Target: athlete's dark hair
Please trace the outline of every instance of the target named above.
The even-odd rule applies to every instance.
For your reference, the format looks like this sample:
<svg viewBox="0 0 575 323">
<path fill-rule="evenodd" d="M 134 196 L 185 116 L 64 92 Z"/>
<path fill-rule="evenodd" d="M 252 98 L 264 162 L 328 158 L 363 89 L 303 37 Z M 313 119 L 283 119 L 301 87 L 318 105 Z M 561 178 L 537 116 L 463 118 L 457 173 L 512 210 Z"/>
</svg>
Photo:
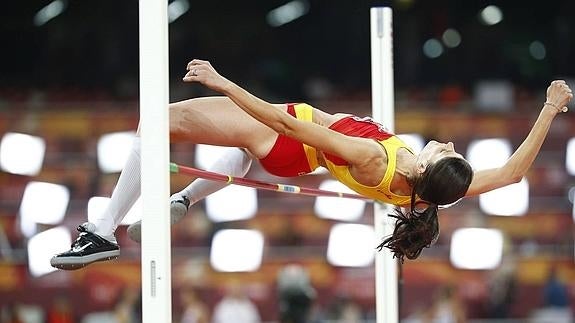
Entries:
<svg viewBox="0 0 575 323">
<path fill-rule="evenodd" d="M 465 195 L 473 177 L 473 170 L 467 161 L 461 158 L 449 157 L 441 159 L 435 163 L 428 166 L 422 175 L 415 179 L 411 195 L 411 205 L 410 210 L 404 213 L 399 207 L 395 209 L 395 213 L 388 215 L 397 219 L 393 234 L 387 238 L 377 247 L 380 251 L 384 247 L 389 248 L 402 263 L 405 256 L 409 259 L 416 259 L 421 253 L 424 247 L 428 247 L 436 241 L 439 235 L 438 206 L 454 203 Z M 423 210 L 417 210 L 415 201 L 417 197 L 428 203 L 428 207 Z"/>
</svg>

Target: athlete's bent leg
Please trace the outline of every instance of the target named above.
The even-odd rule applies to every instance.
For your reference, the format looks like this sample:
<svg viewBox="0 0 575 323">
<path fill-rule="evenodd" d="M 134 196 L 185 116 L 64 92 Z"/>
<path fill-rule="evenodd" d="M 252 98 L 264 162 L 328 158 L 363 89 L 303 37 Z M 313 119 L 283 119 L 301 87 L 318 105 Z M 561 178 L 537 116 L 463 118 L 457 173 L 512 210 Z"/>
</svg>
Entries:
<svg viewBox="0 0 575 323">
<path fill-rule="evenodd" d="M 209 195 L 229 185 L 228 183 L 203 179 L 200 178 L 195 180 L 182 190 L 174 194 L 170 198 L 170 208 L 171 224 L 173 225 L 186 215 L 189 207 Z M 245 176 L 251 167 L 252 159 L 245 150 L 233 147 L 228 149 L 213 165 L 207 169 L 210 171 L 235 177 L 241 177 Z M 137 242 L 141 242 L 141 221 L 138 221 L 128 227 L 127 231 L 130 238 Z"/>
<path fill-rule="evenodd" d="M 245 113 L 226 97 L 207 97 L 188 100 L 170 104 L 170 140 L 225 146 L 246 148 L 252 154 L 257 157 L 266 155 L 277 138 L 277 134 Z M 62 269 L 78 269 L 96 261 L 106 260 L 117 258 L 119 254 L 119 248 L 113 235 L 118 225 L 140 195 L 140 141 L 138 137 L 134 142 L 133 149 L 126 165 L 122 172 L 112 195 L 109 206 L 101 218 L 97 219 L 92 223 L 86 223 L 78 227 L 79 236 L 70 250 L 56 255 L 51 260 L 51 266 Z M 198 199 L 203 198 L 203 193 L 198 193 Z M 222 187 L 212 187 L 214 191 Z M 247 166 L 240 166 L 241 170 Z"/>
</svg>

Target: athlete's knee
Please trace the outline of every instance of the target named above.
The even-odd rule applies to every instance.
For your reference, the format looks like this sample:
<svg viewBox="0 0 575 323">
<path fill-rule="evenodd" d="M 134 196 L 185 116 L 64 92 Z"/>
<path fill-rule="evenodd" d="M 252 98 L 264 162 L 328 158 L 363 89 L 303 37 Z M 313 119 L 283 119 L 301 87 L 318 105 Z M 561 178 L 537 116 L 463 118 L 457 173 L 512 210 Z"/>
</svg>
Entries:
<svg viewBox="0 0 575 323">
<path fill-rule="evenodd" d="M 171 142 L 182 142 L 186 136 L 187 132 L 185 128 L 182 124 L 184 117 L 185 111 L 185 107 L 181 105 L 175 104 L 169 104 L 169 133 Z"/>
</svg>

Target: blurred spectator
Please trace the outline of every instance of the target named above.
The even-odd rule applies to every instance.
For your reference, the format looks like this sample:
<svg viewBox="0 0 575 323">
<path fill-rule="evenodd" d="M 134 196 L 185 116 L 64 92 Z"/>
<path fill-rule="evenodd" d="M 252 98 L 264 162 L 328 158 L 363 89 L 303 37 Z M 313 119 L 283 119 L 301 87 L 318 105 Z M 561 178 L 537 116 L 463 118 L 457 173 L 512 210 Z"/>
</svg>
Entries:
<svg viewBox="0 0 575 323">
<path fill-rule="evenodd" d="M 544 287 L 543 304 L 544 307 L 555 307 L 564 308 L 569 307 L 569 299 L 567 286 L 561 281 L 558 275 L 557 270 L 554 266 L 550 271 L 546 282 Z"/>
<path fill-rule="evenodd" d="M 308 273 L 303 267 L 296 265 L 288 265 L 281 270 L 278 276 L 278 283 L 280 323 L 303 323 L 310 322 L 310 311 L 316 296 L 316 291 L 311 285 Z"/>
<path fill-rule="evenodd" d="M 329 305 L 327 313 L 327 318 L 331 321 L 339 323 L 357 323 L 362 322 L 363 318 L 363 313 L 361 309 L 358 304 L 349 297 L 340 295 L 335 298 L 333 302 Z"/>
<path fill-rule="evenodd" d="M 554 266 L 550 271 L 546 282 L 543 289 L 543 307 L 532 312 L 530 320 L 535 323 L 572 323 L 574 318 L 571 310 L 567 287 L 560 279 L 556 268 Z"/>
<path fill-rule="evenodd" d="M 510 308 L 513 303 L 514 302 L 517 284 L 516 277 L 516 264 L 513 256 L 504 256 L 502 263 L 493 273 L 488 283 L 488 314 L 490 318 L 508 318 L 510 314 Z"/>
<path fill-rule="evenodd" d="M 63 296 L 61 297 L 56 297 L 50 309 L 48 310 L 46 323 L 71 323 L 75 322 L 72 311 L 72 307 L 68 298 Z"/>
<path fill-rule="evenodd" d="M 246 296 L 242 290 L 241 285 L 236 281 L 231 281 L 226 287 L 226 293 L 220 302 L 215 306 L 213 314 L 213 323 L 257 323 L 261 322 L 260 316 L 257 308 L 253 302 Z"/>
<path fill-rule="evenodd" d="M 24 321 L 20 319 L 20 318 L 17 305 L 13 304 L 7 304 L 3 306 L 2 306 L 0 314 L 0 323 L 24 323 Z"/>
<path fill-rule="evenodd" d="M 340 317 L 335 321 L 338 323 L 359 323 L 363 321 L 363 316 L 362 311 L 358 304 L 352 301 L 353 300 L 349 300 L 343 304 L 343 308 L 341 310 Z"/>
<path fill-rule="evenodd" d="M 46 313 L 44 309 L 41 305 L 37 304 L 10 303 L 0 308 L 0 323 L 42 323 L 46 322 Z"/>
<path fill-rule="evenodd" d="M 466 322 L 466 311 L 463 305 L 457 296 L 455 289 L 451 286 L 444 286 L 438 291 L 433 300 L 433 302 L 429 309 L 422 314 L 422 322 L 427 323 L 461 323 Z"/>
<path fill-rule="evenodd" d="M 414 306 L 413 306 L 411 311 L 406 317 L 401 320 L 402 323 L 423 323 L 424 321 L 425 316 L 427 308 L 422 304 L 418 304 Z"/>
<path fill-rule="evenodd" d="M 115 307 L 114 313 L 116 318 L 116 323 L 137 323 L 141 321 L 140 316 L 140 308 L 139 303 L 141 302 L 140 293 L 138 289 L 132 287 L 124 288 L 117 303 Z"/>
<path fill-rule="evenodd" d="M 209 312 L 207 307 L 198 297 L 196 291 L 192 288 L 184 288 L 180 293 L 180 298 L 183 308 L 183 312 L 179 323 L 209 323 Z"/>
</svg>

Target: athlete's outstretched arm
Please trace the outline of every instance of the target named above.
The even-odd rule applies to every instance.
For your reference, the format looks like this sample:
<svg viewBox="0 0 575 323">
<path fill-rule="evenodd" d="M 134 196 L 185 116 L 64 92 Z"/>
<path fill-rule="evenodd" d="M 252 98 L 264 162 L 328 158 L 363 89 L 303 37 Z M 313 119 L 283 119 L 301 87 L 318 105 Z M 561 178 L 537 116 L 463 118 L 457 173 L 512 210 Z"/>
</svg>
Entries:
<svg viewBox="0 0 575 323">
<path fill-rule="evenodd" d="M 302 122 L 291 116 L 286 112 L 255 96 L 216 72 L 209 62 L 195 59 L 190 62 L 187 67 L 188 71 L 183 80 L 187 82 L 198 82 L 227 96 L 243 110 L 251 116 L 274 130 L 278 133 L 286 135 L 315 148 L 341 157 L 353 165 L 364 165 L 376 158 L 381 158 L 381 147 L 372 140 L 347 136 L 311 122 Z"/>
<path fill-rule="evenodd" d="M 573 97 L 572 91 L 563 80 L 556 80 L 551 83 L 547 90 L 547 99 L 537 119 L 527 137 L 502 167 L 491 169 L 477 171 L 467 192 L 466 196 L 478 195 L 513 183 L 519 182 L 527 172 L 535 159 L 546 137 L 551 124 L 554 118 L 557 114 L 566 110 L 566 106 Z"/>
</svg>

